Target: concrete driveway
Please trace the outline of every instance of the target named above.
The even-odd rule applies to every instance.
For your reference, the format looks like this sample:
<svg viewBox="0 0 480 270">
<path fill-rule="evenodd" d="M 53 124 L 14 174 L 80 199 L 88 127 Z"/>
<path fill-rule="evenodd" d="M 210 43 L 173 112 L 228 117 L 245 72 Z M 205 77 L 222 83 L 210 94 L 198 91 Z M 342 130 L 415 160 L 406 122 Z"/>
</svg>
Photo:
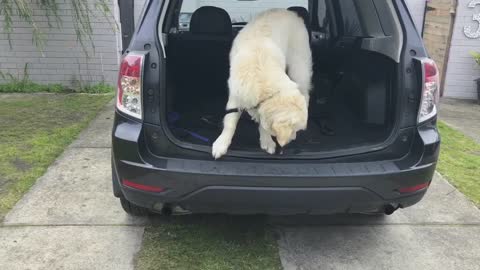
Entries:
<svg viewBox="0 0 480 270">
<path fill-rule="evenodd" d="M 127 217 L 111 192 L 110 163 L 110 135 L 112 116 L 111 103 L 37 182 L 29 192 L 6 217 L 0 229 L 0 269 L 132 269 L 136 252 L 140 249 L 144 225 L 148 220 Z M 427 196 L 419 205 L 396 213 L 389 217 L 347 216 L 325 217 L 306 217 L 270 218 L 280 233 L 279 245 L 282 263 L 286 269 L 480 269 L 480 211 L 438 174 Z"/>
<path fill-rule="evenodd" d="M 304 217 L 298 220 L 278 218 L 273 222 L 278 225 L 281 236 L 279 241 L 282 263 L 285 269 L 391 269 L 476 269 L 480 269 L 480 211 L 457 190 L 437 175 L 425 199 L 414 207 L 398 211 L 394 215 L 386 217 L 353 216 L 321 217 Z"/>
</svg>

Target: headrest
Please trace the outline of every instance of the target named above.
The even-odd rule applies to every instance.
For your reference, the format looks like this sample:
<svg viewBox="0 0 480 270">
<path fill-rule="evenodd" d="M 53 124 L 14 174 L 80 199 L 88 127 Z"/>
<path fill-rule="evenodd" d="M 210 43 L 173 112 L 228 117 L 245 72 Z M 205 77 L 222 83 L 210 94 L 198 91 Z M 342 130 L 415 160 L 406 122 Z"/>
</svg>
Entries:
<svg viewBox="0 0 480 270">
<path fill-rule="evenodd" d="M 299 6 L 292 6 L 294 7 L 289 7 L 288 10 L 292 11 L 296 13 L 297 13 L 297 15 L 303 19 L 307 28 L 310 29 L 310 16 L 308 11 L 306 8 Z"/>
<path fill-rule="evenodd" d="M 232 35 L 232 24 L 231 19 L 228 13 L 223 9 L 211 6 L 203 6 L 195 11 L 192 15 L 190 26 L 190 32 L 194 34 L 222 35 Z"/>
</svg>

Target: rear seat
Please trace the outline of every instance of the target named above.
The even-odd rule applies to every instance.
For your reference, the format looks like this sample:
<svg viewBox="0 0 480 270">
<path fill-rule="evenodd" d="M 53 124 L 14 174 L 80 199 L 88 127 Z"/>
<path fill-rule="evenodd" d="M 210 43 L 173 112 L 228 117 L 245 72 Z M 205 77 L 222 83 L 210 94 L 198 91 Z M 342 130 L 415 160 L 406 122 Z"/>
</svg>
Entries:
<svg viewBox="0 0 480 270">
<path fill-rule="evenodd" d="M 169 35 L 169 40 L 167 60 L 170 77 L 174 79 L 176 88 L 175 94 L 183 99 L 190 98 L 197 100 L 202 97 L 206 98 L 211 97 L 227 99 L 228 94 L 227 81 L 229 74 L 229 53 L 233 40 L 231 18 L 225 10 L 216 7 L 204 6 L 195 11 L 191 18 L 190 27 L 190 32 L 182 32 Z"/>
</svg>

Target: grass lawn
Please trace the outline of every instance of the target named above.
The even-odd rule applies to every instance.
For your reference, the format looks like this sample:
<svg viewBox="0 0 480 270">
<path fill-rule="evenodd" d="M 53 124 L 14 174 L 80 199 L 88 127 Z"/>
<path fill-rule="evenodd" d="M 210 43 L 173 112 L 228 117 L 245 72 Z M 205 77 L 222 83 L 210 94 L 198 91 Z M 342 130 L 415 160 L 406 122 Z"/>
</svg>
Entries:
<svg viewBox="0 0 480 270">
<path fill-rule="evenodd" d="M 0 192 L 0 221 L 5 215 L 34 183 L 37 178 L 44 174 L 47 168 L 63 151 L 106 103 L 113 98 L 113 94 L 96 95 L 76 94 L 44 94 L 28 95 L 15 94 L 11 95 L 0 95 Z"/>
<path fill-rule="evenodd" d="M 480 145 L 462 133 L 448 126 L 444 122 L 439 122 L 439 127 L 442 137 L 441 154 L 437 169 L 445 177 L 456 187 L 469 198 L 478 206 L 480 206 Z"/>
<path fill-rule="evenodd" d="M 143 246 L 137 258 L 136 269 L 141 270 L 150 270 L 188 269 L 194 270 L 201 269 L 216 270 L 233 269 L 237 270 L 246 269 L 257 269 L 262 270 L 281 269 L 281 265 L 276 242 L 263 217 L 208 216 L 187 216 L 183 217 L 175 217 L 155 226 L 146 228 L 143 241 Z"/>
<path fill-rule="evenodd" d="M 0 84 L 0 93 L 69 93 L 78 93 L 101 94 L 105 94 L 113 92 L 115 89 L 114 87 L 104 82 L 96 83 L 98 84 L 83 85 L 76 83 L 77 85 L 73 87 L 67 87 L 63 85 L 59 84 L 41 84 L 33 82 L 29 79 L 26 67 L 24 76 L 20 78 L 8 73 L 7 74 L 0 72 L 0 80 L 7 82 Z"/>
</svg>

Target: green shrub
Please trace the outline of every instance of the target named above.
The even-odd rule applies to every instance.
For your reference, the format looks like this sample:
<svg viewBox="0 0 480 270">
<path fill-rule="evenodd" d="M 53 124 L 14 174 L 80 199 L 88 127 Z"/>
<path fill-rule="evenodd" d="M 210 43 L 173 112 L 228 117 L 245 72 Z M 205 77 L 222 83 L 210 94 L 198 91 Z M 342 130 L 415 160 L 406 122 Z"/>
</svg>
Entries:
<svg viewBox="0 0 480 270">
<path fill-rule="evenodd" d="M 77 90 L 76 92 L 87 93 L 97 94 L 106 93 L 110 93 L 114 91 L 115 89 L 113 86 L 108 84 L 104 82 L 102 82 L 97 84 L 81 87 L 78 92 Z"/>
<path fill-rule="evenodd" d="M 478 66 L 479 65 L 480 67 L 480 53 L 478 52 L 471 52 L 471 54 L 476 62 Z"/>
<path fill-rule="evenodd" d="M 13 74 L 0 71 L 0 79 L 7 83 L 0 84 L 0 93 L 36 93 L 40 92 L 55 93 L 85 93 L 98 94 L 109 93 L 114 92 L 115 88 L 107 83 L 103 82 L 91 85 L 85 85 L 80 81 L 76 81 L 77 86 L 72 89 L 62 85 L 63 84 L 39 84 L 34 82 L 30 80 L 29 76 L 28 67 L 28 63 L 26 63 L 23 71 L 23 75 L 14 76 Z"/>
<path fill-rule="evenodd" d="M 55 93 L 86 93 L 97 94 L 110 93 L 114 91 L 114 87 L 104 82 L 96 83 L 98 84 L 88 85 L 82 86 L 75 89 L 72 89 L 62 85 L 63 84 L 40 84 L 33 82 L 27 78 L 28 79 L 22 78 L 20 79 L 15 77 L 10 74 L 4 74 L 0 73 L 0 78 L 8 82 L 0 85 L 0 93 L 36 93 L 40 92 Z"/>
</svg>

